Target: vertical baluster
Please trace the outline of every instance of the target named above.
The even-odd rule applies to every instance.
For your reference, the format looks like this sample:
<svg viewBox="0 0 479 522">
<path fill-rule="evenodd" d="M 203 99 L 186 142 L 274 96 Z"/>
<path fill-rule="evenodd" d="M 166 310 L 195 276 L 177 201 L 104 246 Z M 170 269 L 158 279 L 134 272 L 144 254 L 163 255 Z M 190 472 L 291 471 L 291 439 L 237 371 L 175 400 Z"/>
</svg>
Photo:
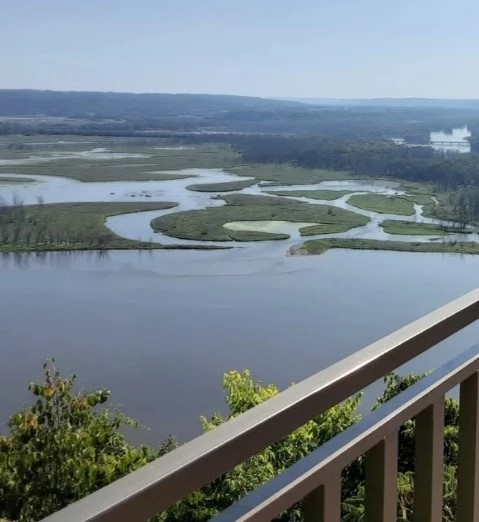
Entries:
<svg viewBox="0 0 479 522">
<path fill-rule="evenodd" d="M 442 506 L 443 468 L 444 438 L 444 400 L 442 396 L 437 402 L 423 410 L 416 418 L 416 439 L 414 493 L 414 522 L 433 522 L 442 520 Z"/>
<path fill-rule="evenodd" d="M 398 453 L 398 433 L 394 432 L 393 434 L 389 435 L 365 454 L 365 473 L 366 477 L 365 490 L 366 495 L 365 502 L 365 520 L 368 522 L 389 522 L 397 519 L 397 475 Z"/>
<path fill-rule="evenodd" d="M 477 491 L 479 475 L 479 414 L 478 410 L 479 402 L 479 376 L 477 372 L 461 383 L 460 390 L 459 446 L 459 457 L 457 477 L 458 481 L 457 490 L 457 522 L 473 522 L 479 519 L 479 492 Z"/>
<path fill-rule="evenodd" d="M 325 483 L 313 491 L 303 500 L 303 508 L 304 522 L 340 522 L 341 518 L 341 472 L 333 472 Z"/>
</svg>

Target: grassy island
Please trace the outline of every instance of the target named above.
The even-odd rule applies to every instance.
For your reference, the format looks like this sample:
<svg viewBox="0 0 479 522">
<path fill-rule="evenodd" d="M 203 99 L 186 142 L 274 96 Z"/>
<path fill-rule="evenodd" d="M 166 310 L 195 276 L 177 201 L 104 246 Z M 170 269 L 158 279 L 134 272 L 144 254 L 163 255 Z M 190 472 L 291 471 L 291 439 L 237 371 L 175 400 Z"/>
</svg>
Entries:
<svg viewBox="0 0 479 522">
<path fill-rule="evenodd" d="M 413 202 L 398 196 L 389 196 L 378 194 L 363 194 L 359 195 L 353 195 L 348 199 L 348 203 L 351 205 L 364 210 L 385 214 L 404 215 L 408 216 L 415 214 Z"/>
<path fill-rule="evenodd" d="M 121 214 L 154 210 L 160 210 L 174 207 L 177 203 L 163 202 L 112 202 L 102 203 L 66 203 L 20 206 L 0 207 L 0 252 L 45 251 L 59 251 L 105 249 L 129 249 L 162 248 L 162 245 L 131 240 L 119 237 L 104 225 L 108 217 Z"/>
<path fill-rule="evenodd" d="M 257 183 L 256 178 L 251 180 L 240 180 L 236 181 L 215 183 L 195 184 L 187 186 L 186 189 L 191 191 L 206 192 L 224 192 L 240 190 L 247 187 L 251 186 Z"/>
<path fill-rule="evenodd" d="M 402 235 L 445 235 L 449 233 L 472 233 L 472 230 L 468 230 L 455 227 L 449 227 L 431 223 L 414 222 L 398 220 L 385 220 L 380 225 L 386 233 Z"/>
<path fill-rule="evenodd" d="M 242 221 L 284 221 L 296 223 L 313 223 L 315 227 L 320 227 L 321 231 L 316 233 L 328 233 L 338 231 L 338 227 L 343 231 L 358 226 L 366 225 L 368 218 L 350 211 L 326 205 L 314 205 L 291 200 L 284 204 L 280 198 L 257 196 L 251 196 L 238 194 L 224 197 L 228 204 L 222 207 L 212 207 L 200 210 L 181 212 L 163 216 L 153 220 L 151 225 L 154 230 L 163 232 L 170 236 L 184 239 L 224 241 L 243 241 L 281 239 L 289 236 L 282 234 L 274 234 L 257 231 L 233 230 L 223 227 L 227 223 Z"/>
<path fill-rule="evenodd" d="M 335 200 L 340 198 L 352 192 L 348 190 L 293 190 L 289 191 L 285 190 L 283 191 L 268 191 L 269 194 L 280 196 L 293 197 L 304 197 L 313 199 L 324 200 Z"/>
<path fill-rule="evenodd" d="M 227 169 L 241 176 L 253 177 L 260 181 L 270 182 L 272 186 L 275 185 L 305 185 L 317 183 L 324 181 L 348 180 L 355 177 L 350 171 L 340 171 L 325 169 L 313 169 L 300 167 L 289 164 L 267 164 L 245 165 Z"/>
<path fill-rule="evenodd" d="M 11 184 L 22 183 L 28 183 L 35 182 L 36 180 L 32 178 L 22 177 L 16 177 L 0 176 L 0 183 L 3 184 L 8 184 L 13 183 Z"/>
<path fill-rule="evenodd" d="M 290 255 L 316 255 L 321 254 L 330 249 L 337 248 L 348 249 L 371 250 L 381 250 L 407 252 L 440 253 L 469 254 L 479 254 L 479 244 L 471 242 L 458 242 L 454 241 L 448 242 L 417 242 L 387 241 L 368 239 L 344 238 L 330 238 L 328 239 L 320 239 L 307 241 L 299 245 L 292 247 L 289 252 Z"/>
</svg>

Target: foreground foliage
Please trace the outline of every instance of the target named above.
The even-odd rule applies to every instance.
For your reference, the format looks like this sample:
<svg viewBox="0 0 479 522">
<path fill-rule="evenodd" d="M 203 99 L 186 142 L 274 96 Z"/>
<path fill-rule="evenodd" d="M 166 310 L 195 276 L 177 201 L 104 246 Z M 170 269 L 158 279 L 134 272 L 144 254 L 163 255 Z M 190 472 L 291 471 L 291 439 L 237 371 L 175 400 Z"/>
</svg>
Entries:
<svg viewBox="0 0 479 522">
<path fill-rule="evenodd" d="M 45 379 L 43 383 L 29 385 L 36 401 L 12 416 L 9 422 L 10 434 L 0 437 L 0 518 L 29 522 L 38 520 L 157 458 L 177 446 L 173 439 L 168 439 L 156 450 L 143 446 L 130 445 L 121 431 L 126 426 L 137 426 L 136 421 L 102 406 L 110 396 L 107 390 L 74 393 L 75 376 L 63 378 L 50 360 L 44 365 Z M 175 505 L 156 519 L 163 522 L 190 521 L 201 522 L 207 520 L 258 486 L 268 481 L 316 448 L 359 420 L 358 407 L 362 398 L 358 395 L 340 404 L 307 423 L 282 440 L 261 452 Z M 218 413 L 201 419 L 204 431 L 209 431 L 279 393 L 279 389 L 271 384 L 266 386 L 254 380 L 249 370 L 241 372 L 233 371 L 225 374 L 223 381 L 228 412 L 225 416 Z M 445 405 L 444 512 L 443 521 L 453 521 L 455 516 L 455 494 L 458 439 L 458 405 L 456 400 L 447 399 Z M 408 421 L 399 432 L 398 520 L 412 521 L 414 479 L 414 421 Z M 364 520 L 363 460 L 359 458 L 343 472 L 343 520 L 351 522 Z M 400 376 L 390 373 L 385 379 L 385 390 L 373 407 L 377 408 L 420 379 L 421 375 Z M 282 521 L 302 521 L 301 507 L 299 503 L 278 518 Z"/>
<path fill-rule="evenodd" d="M 40 384 L 31 384 L 29 388 L 37 400 L 32 405 L 23 409 L 11 417 L 9 424 L 11 435 L 0 437 L 0 515 L 8 519 L 26 521 L 39 519 L 134 470 L 156 457 L 156 453 L 144 446 L 138 448 L 128 444 L 120 429 L 125 426 L 136 426 L 137 422 L 120 413 L 109 410 L 95 411 L 95 407 L 106 402 L 109 396 L 109 390 L 99 390 L 88 393 L 82 392 L 75 394 L 73 390 L 76 377 L 62 378 L 51 361 L 45 365 L 45 381 Z"/>
</svg>

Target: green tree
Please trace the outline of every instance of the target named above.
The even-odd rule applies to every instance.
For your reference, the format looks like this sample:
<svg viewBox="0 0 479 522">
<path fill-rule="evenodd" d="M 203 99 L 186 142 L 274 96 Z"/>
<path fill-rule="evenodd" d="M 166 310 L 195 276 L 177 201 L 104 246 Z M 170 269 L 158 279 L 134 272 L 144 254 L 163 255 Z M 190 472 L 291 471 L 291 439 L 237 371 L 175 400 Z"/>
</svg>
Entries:
<svg viewBox="0 0 479 522">
<path fill-rule="evenodd" d="M 119 430 L 123 426 L 136 426 L 136 422 L 120 413 L 106 409 L 98 410 L 97 406 L 106 402 L 109 396 L 109 390 L 74 393 L 75 376 L 63 378 L 56 369 L 53 359 L 44 364 L 45 380 L 42 384 L 31 384 L 29 388 L 36 398 L 35 402 L 12 416 L 9 422 L 11 434 L 0 437 L 0 516 L 13 520 L 26 521 L 37 520 L 89 494 L 152 460 L 157 454 L 145 446 L 135 447 L 129 444 Z"/>
</svg>

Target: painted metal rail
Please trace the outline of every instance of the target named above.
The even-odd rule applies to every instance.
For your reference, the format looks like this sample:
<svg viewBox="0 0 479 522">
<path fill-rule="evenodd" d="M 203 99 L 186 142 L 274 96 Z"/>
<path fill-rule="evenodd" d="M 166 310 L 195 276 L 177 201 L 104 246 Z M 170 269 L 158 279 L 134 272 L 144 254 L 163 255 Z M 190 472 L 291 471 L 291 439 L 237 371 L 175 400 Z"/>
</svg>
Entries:
<svg viewBox="0 0 479 522">
<path fill-rule="evenodd" d="M 479 347 L 473 347 L 433 373 L 316 450 L 280 475 L 216 517 L 217 522 L 270 520 L 286 508 L 304 498 L 305 520 L 340 521 L 341 470 L 359 455 L 366 454 L 366 521 L 385 521 L 396 520 L 397 428 L 409 418 L 416 418 L 415 521 L 441 521 L 443 458 L 444 394 L 460 383 L 460 434 L 458 480 L 458 522 L 479 521 L 479 412 Z M 176 502 L 292 432 L 297 428 L 473 322 L 479 318 L 479 290 L 475 290 L 370 345 L 198 438 L 47 518 L 44 522 L 72 522 L 87 521 L 118 522 L 143 521 L 165 510 Z"/>
</svg>

